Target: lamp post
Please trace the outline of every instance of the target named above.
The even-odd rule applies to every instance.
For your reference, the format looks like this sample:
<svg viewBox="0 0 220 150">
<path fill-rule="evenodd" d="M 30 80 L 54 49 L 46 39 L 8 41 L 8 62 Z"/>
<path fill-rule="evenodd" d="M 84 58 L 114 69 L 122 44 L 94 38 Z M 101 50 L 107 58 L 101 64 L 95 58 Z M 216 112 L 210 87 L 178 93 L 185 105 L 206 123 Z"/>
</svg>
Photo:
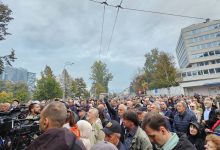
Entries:
<svg viewBox="0 0 220 150">
<path fill-rule="evenodd" d="M 63 96 L 63 100 L 65 100 L 66 94 L 65 96 L 66 88 L 66 76 L 65 71 L 63 75 L 64 77 L 63 76 L 64 81 L 63 82 L 64 86 L 63 84 L 64 89 Z M 74 64 L 73 62 L 65 62 L 64 67 L 63 71 L 64 70 L 65 70 L 66 65 L 67 66 L 70 66 Z"/>
</svg>

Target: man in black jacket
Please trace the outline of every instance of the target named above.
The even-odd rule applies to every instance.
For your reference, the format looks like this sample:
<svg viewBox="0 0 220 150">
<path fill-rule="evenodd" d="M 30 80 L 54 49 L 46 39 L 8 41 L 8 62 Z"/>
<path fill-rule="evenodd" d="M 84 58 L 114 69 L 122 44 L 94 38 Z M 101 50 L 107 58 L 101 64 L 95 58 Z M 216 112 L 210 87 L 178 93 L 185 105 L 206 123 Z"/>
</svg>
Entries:
<svg viewBox="0 0 220 150">
<path fill-rule="evenodd" d="M 213 100 L 211 98 L 207 97 L 206 97 L 204 101 L 204 106 L 205 108 L 203 110 L 202 119 L 201 117 L 202 123 L 207 127 L 205 128 L 210 128 L 214 125 L 215 121 L 214 122 L 215 115 L 215 111 L 216 107 L 213 106 Z"/>
<path fill-rule="evenodd" d="M 152 143 L 155 144 L 157 149 L 170 150 L 196 150 L 196 149 L 187 139 L 187 137 L 182 134 L 176 135 L 178 134 L 170 132 L 168 128 L 166 123 L 166 119 L 161 115 L 157 113 L 153 112 L 149 112 L 145 117 L 142 125 L 143 130 L 145 131 L 149 138 Z"/>
<path fill-rule="evenodd" d="M 63 124 L 64 124 L 67 117 L 67 110 L 64 104 L 60 102 L 52 102 L 44 108 L 40 115 L 40 129 L 45 132 L 35 140 L 32 144 L 28 146 L 27 150 L 49 150 L 47 149 L 54 150 L 59 150 L 63 149 L 68 150 L 84 150 L 85 148 L 81 141 L 77 140 L 75 135 L 65 128 L 62 128 Z"/>
</svg>

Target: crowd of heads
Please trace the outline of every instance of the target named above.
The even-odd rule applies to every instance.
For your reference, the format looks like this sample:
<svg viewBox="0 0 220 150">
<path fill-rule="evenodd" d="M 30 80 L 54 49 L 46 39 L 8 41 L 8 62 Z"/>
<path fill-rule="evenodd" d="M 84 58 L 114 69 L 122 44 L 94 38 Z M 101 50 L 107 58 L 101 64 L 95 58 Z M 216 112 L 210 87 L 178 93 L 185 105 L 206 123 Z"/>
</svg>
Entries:
<svg viewBox="0 0 220 150">
<path fill-rule="evenodd" d="M 197 95 L 193 96 L 187 96 L 182 95 L 173 97 L 163 96 L 140 96 L 121 98 L 118 97 L 106 99 L 71 99 L 63 100 L 61 99 L 37 101 L 32 101 L 22 104 L 28 107 L 27 119 L 38 117 L 40 118 L 39 122 L 40 130 L 44 132 L 56 128 L 63 128 L 65 127 L 71 131 L 83 144 L 85 149 L 91 149 L 102 141 L 107 141 L 107 143 L 102 143 L 98 146 L 111 144 L 119 149 L 119 144 L 124 145 L 125 149 L 135 149 L 132 144 L 129 138 L 137 134 L 137 132 L 141 132 L 141 139 L 150 142 L 149 149 L 153 147 L 163 147 L 173 134 L 174 133 L 178 133 L 179 139 L 184 134 L 194 147 L 198 149 L 199 145 L 205 149 L 209 150 L 212 146 L 219 150 L 220 140 L 220 111 L 219 106 L 220 100 L 220 96 L 201 96 Z M 0 112 L 7 112 L 19 107 L 21 105 L 18 100 L 15 100 L 11 103 L 0 103 Z M 199 138 L 200 142 L 198 146 L 193 142 L 198 141 Z"/>
</svg>

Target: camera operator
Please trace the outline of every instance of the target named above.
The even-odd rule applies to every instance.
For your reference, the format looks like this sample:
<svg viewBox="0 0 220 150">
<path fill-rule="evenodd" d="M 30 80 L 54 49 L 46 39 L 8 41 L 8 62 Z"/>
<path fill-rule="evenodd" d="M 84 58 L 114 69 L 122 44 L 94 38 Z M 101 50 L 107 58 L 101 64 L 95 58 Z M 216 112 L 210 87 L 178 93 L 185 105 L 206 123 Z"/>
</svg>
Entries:
<svg viewBox="0 0 220 150">
<path fill-rule="evenodd" d="M 40 105 L 37 103 L 31 103 L 29 106 L 29 113 L 26 118 L 27 119 L 33 119 L 38 118 L 40 113 L 41 109 Z"/>
<path fill-rule="evenodd" d="M 8 112 L 10 109 L 10 105 L 11 107 L 10 103 L 2 103 L 1 105 L 0 112 Z"/>
<path fill-rule="evenodd" d="M 81 141 L 77 140 L 75 135 L 65 128 L 62 128 L 63 124 L 64 124 L 67 117 L 67 110 L 64 104 L 60 102 L 55 101 L 47 105 L 42 111 L 40 115 L 40 130 L 44 131 L 44 133 L 37 138 L 32 144 L 28 146 L 27 150 L 44 150 L 48 149 L 53 150 L 59 150 L 63 149 L 68 150 L 84 150 L 85 148 Z"/>
</svg>

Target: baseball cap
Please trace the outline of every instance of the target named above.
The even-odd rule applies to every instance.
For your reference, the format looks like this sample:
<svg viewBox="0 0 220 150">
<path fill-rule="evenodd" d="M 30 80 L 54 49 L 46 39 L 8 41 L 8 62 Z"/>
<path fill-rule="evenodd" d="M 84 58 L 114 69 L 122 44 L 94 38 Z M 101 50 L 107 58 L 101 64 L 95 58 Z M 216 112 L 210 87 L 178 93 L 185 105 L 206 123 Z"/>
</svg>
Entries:
<svg viewBox="0 0 220 150">
<path fill-rule="evenodd" d="M 98 143 L 91 148 L 91 150 L 104 150 L 102 149 L 107 150 L 118 150 L 118 148 L 116 146 L 109 142 L 105 141 L 102 141 Z"/>
<path fill-rule="evenodd" d="M 114 133 L 118 133 L 121 134 L 121 128 L 120 124 L 116 121 L 115 120 L 111 120 L 111 121 L 107 123 L 105 127 L 102 129 L 105 134 L 110 135 Z"/>
</svg>

